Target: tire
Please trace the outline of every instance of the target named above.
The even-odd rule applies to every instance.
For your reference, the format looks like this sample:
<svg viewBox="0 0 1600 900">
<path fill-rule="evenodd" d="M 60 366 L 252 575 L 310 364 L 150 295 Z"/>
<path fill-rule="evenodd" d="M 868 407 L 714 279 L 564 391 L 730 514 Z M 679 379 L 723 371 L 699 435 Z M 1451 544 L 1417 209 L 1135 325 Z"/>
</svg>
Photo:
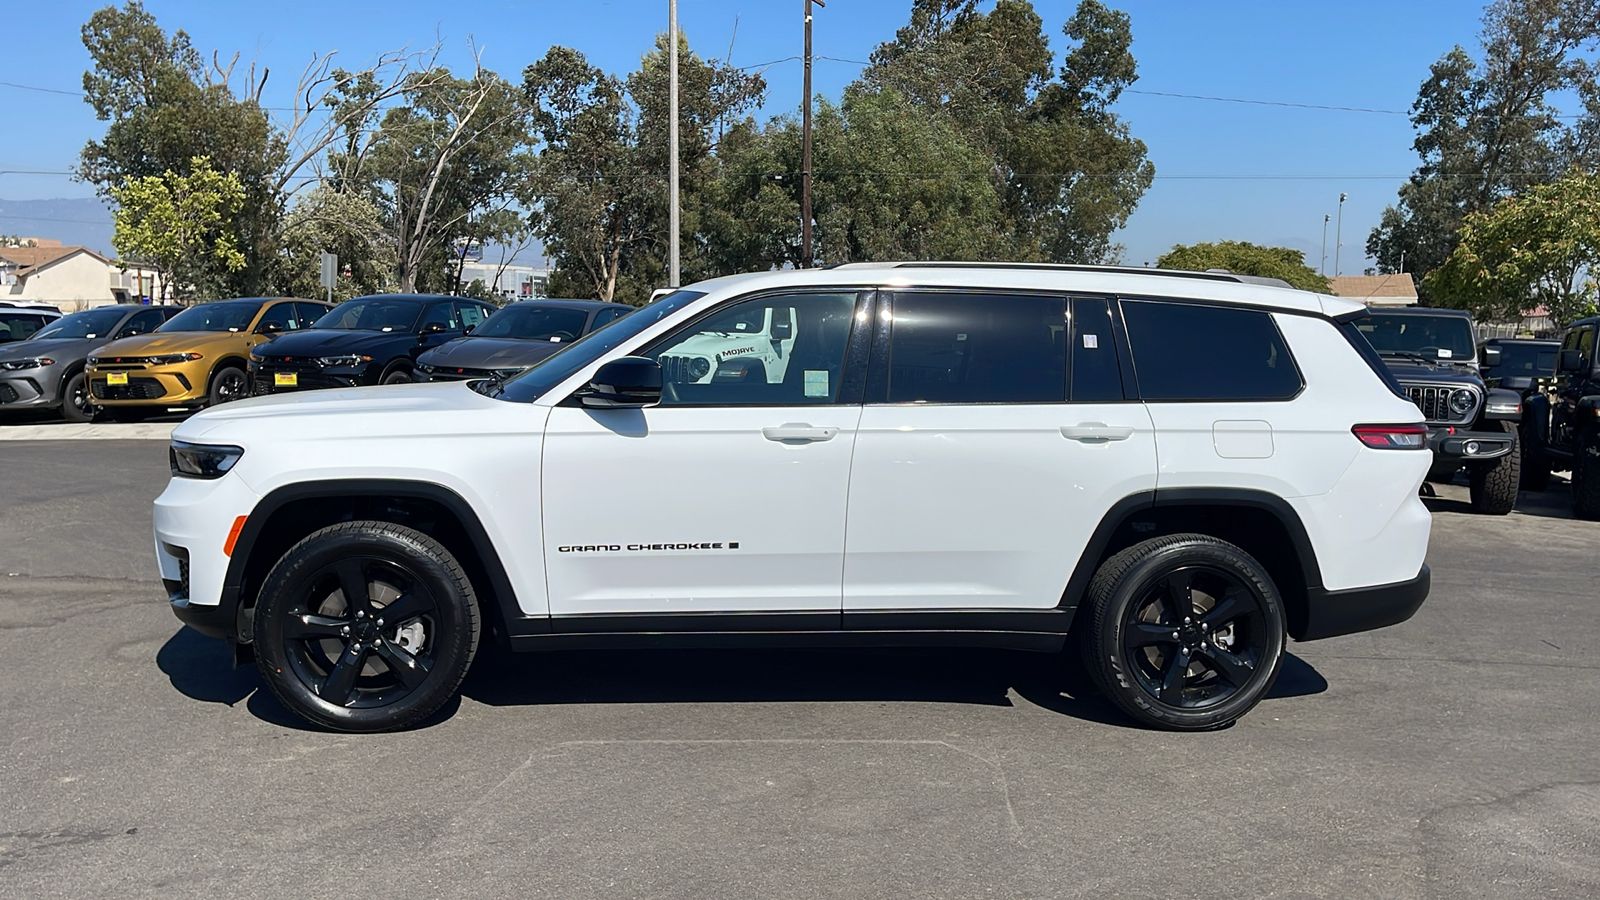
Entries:
<svg viewBox="0 0 1600 900">
<path fill-rule="evenodd" d="M 91 402 L 85 372 L 79 371 L 67 379 L 62 387 L 61 412 L 64 420 L 71 423 L 92 423 L 98 416 L 101 410 Z"/>
<path fill-rule="evenodd" d="M 1252 709 L 1269 691 L 1280 670 L 1286 639 L 1285 613 L 1281 597 L 1266 570 L 1239 547 L 1202 534 L 1180 534 L 1145 541 L 1118 553 L 1102 564 L 1091 581 L 1080 614 L 1079 644 L 1096 687 L 1116 706 L 1143 725 L 1170 730 L 1193 731 L 1226 727 Z M 1226 648 L 1216 639 L 1225 634 Z"/>
<path fill-rule="evenodd" d="M 345 732 L 377 732 L 414 727 L 456 694 L 476 652 L 481 628 L 479 609 L 471 583 L 455 558 L 440 543 L 414 529 L 382 521 L 352 521 L 324 528 L 302 539 L 275 564 L 266 579 L 254 613 L 254 648 L 259 671 L 271 691 L 288 709 L 313 724 Z M 393 619 L 398 604 L 406 605 L 398 625 Z"/>
<path fill-rule="evenodd" d="M 1521 461 L 1520 490 L 1541 492 L 1547 490 L 1552 471 L 1552 466 L 1549 458 L 1538 443 L 1528 440 L 1525 434 L 1520 436 L 1522 457 Z"/>
<path fill-rule="evenodd" d="M 411 373 L 403 369 L 396 369 L 384 375 L 380 381 L 381 385 L 408 384 L 412 382 L 412 378 Z"/>
<path fill-rule="evenodd" d="M 1521 482 L 1521 440 L 1513 423 L 1501 422 L 1497 426 L 1513 435 L 1513 445 L 1509 453 L 1491 462 L 1469 464 L 1470 501 L 1474 512 L 1491 515 L 1507 515 L 1514 509 Z"/>
<path fill-rule="evenodd" d="M 1588 520 L 1600 520 L 1600 448 L 1591 439 L 1577 444 L 1572 465 L 1572 509 L 1576 517 Z"/>
<path fill-rule="evenodd" d="M 250 394 L 248 376 L 245 370 L 235 365 L 223 365 L 211 375 L 207 406 L 212 407 L 236 400 L 249 398 Z"/>
</svg>

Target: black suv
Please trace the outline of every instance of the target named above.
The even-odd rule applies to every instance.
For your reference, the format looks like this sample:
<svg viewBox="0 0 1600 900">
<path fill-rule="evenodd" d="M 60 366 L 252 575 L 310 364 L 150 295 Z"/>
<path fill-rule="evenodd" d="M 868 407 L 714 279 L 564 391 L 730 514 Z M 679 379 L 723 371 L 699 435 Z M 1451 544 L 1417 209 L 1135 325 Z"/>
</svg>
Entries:
<svg viewBox="0 0 1600 900">
<path fill-rule="evenodd" d="M 1412 401 L 1422 410 L 1429 427 L 1428 445 L 1435 458 L 1429 481 L 1450 481 L 1464 465 L 1468 473 L 1472 508 L 1478 512 L 1503 516 L 1513 509 L 1520 484 L 1521 455 L 1517 425 L 1521 415 L 1521 399 L 1514 391 L 1487 388 L 1479 372 L 1471 315 L 1461 310 L 1406 308 L 1374 310 L 1357 324 Z M 1490 348 L 1485 353 L 1484 364 L 1493 367 L 1501 362 L 1499 349 Z"/>
<path fill-rule="evenodd" d="M 1547 393 L 1534 394 L 1528 398 L 1524 432 L 1537 444 L 1529 456 L 1537 474 L 1546 477 L 1551 469 L 1570 469 L 1572 477 L 1572 500 L 1574 515 L 1586 519 L 1600 519 L 1600 370 L 1597 366 L 1595 347 L 1600 318 L 1586 318 L 1567 326 L 1558 345 L 1557 372 L 1552 389 Z"/>
<path fill-rule="evenodd" d="M 1483 378 L 1490 389 L 1500 388 L 1516 392 L 1523 402 L 1523 419 L 1519 431 L 1521 454 L 1521 487 L 1525 490 L 1543 491 L 1548 485 L 1551 466 L 1542 453 L 1544 437 L 1548 429 L 1548 398 L 1543 394 L 1552 389 L 1561 341 L 1529 338 L 1493 338 L 1479 344 L 1479 358 L 1483 359 L 1497 351 L 1498 363 L 1482 365 Z"/>
<path fill-rule="evenodd" d="M 304 330 L 283 334 L 252 349 L 249 367 L 253 394 L 265 394 L 308 389 L 410 383 L 416 359 L 425 352 L 464 334 L 487 318 L 497 308 L 474 299 L 435 295 L 389 294 L 356 298 L 337 306 Z"/>
</svg>

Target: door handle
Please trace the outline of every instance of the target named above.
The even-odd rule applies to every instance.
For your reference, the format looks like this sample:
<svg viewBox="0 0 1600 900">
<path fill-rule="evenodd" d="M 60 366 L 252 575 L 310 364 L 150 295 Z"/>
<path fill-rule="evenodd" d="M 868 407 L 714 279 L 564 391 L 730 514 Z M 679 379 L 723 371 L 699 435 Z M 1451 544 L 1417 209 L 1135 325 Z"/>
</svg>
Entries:
<svg viewBox="0 0 1600 900">
<path fill-rule="evenodd" d="M 807 443 L 829 441 L 840 431 L 835 427 L 815 427 L 805 423 L 787 423 L 783 425 L 762 428 L 763 437 L 771 441 L 786 443 Z"/>
<path fill-rule="evenodd" d="M 1063 437 L 1085 443 L 1100 443 L 1126 440 L 1132 436 L 1135 429 L 1130 426 L 1112 426 L 1099 422 L 1087 422 L 1072 426 L 1061 426 L 1060 431 Z"/>
</svg>

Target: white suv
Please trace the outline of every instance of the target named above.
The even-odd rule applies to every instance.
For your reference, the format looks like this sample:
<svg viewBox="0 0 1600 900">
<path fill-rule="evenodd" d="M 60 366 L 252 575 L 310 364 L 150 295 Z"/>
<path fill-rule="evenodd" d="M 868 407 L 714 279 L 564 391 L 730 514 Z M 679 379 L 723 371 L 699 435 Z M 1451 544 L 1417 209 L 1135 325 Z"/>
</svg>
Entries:
<svg viewBox="0 0 1600 900">
<path fill-rule="evenodd" d="M 253 657 L 272 692 L 300 716 L 335 730 L 374 731 L 417 724 L 456 692 L 485 631 L 513 649 L 757 645 L 980 645 L 1079 655 L 1106 696 L 1140 723 L 1176 729 L 1217 728 L 1245 714 L 1272 686 L 1289 636 L 1307 641 L 1406 621 L 1427 596 L 1429 515 L 1417 495 L 1430 463 L 1419 409 L 1397 394 L 1356 325 L 1362 304 L 1225 275 L 1033 265 L 873 264 L 719 278 L 670 294 L 511 379 L 325 391 L 233 403 L 195 415 L 174 430 L 171 483 L 154 505 L 158 562 L 179 619 Z M 709 372 L 680 364 L 711 346 Z M 739 350 L 753 331 L 767 347 Z"/>
</svg>

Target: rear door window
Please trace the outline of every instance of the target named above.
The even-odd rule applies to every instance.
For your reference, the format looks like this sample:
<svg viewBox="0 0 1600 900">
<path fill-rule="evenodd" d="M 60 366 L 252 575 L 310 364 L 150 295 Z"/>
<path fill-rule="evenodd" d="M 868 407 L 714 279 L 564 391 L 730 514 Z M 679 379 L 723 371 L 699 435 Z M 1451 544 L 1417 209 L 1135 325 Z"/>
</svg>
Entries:
<svg viewBox="0 0 1600 900">
<path fill-rule="evenodd" d="M 1128 300 L 1121 303 L 1141 398 L 1147 401 L 1261 401 L 1290 399 L 1299 394 L 1303 381 L 1286 344 L 1269 313 L 1257 310 L 1160 301 Z"/>
<path fill-rule="evenodd" d="M 893 403 L 1061 403 L 1067 398 L 1066 359 L 1066 302 L 1063 297 L 921 291 L 893 294 L 887 401 Z"/>
</svg>

